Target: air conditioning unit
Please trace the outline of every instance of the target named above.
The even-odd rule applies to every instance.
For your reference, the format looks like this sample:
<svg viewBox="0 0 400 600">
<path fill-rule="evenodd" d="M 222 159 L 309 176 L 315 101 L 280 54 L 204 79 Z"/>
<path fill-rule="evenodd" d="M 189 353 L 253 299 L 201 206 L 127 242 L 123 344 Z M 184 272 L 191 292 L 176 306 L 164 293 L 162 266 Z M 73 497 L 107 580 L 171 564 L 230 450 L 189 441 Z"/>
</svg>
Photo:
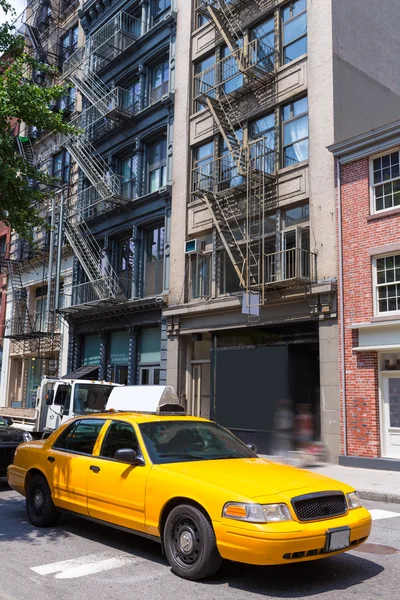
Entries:
<svg viewBox="0 0 400 600">
<path fill-rule="evenodd" d="M 204 251 L 205 246 L 205 242 L 201 240 L 197 239 L 193 239 L 185 242 L 185 254 L 191 255 L 192 254 L 198 254 Z"/>
</svg>

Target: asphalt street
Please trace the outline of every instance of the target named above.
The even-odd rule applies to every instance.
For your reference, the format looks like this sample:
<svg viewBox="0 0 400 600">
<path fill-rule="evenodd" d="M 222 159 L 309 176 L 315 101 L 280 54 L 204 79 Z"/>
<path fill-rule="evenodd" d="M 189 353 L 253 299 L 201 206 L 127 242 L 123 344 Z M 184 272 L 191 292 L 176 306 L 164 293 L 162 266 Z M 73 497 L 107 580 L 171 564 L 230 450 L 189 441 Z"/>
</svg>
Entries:
<svg viewBox="0 0 400 600">
<path fill-rule="evenodd" d="M 28 523 L 25 512 L 25 499 L 8 488 L 5 480 L 0 480 L 0 600 L 138 600 L 188 600 L 195 596 L 197 600 L 257 600 L 261 598 L 331 600 L 396 600 L 400 599 L 399 584 L 400 560 L 400 505 L 364 501 L 365 505 L 371 510 L 374 520 L 372 534 L 367 545 L 356 551 L 318 561 L 277 567 L 252 567 L 226 562 L 216 577 L 205 582 L 193 583 L 178 578 L 171 571 L 157 544 L 134 536 L 76 518 L 64 517 L 54 529 L 37 530 Z"/>
</svg>

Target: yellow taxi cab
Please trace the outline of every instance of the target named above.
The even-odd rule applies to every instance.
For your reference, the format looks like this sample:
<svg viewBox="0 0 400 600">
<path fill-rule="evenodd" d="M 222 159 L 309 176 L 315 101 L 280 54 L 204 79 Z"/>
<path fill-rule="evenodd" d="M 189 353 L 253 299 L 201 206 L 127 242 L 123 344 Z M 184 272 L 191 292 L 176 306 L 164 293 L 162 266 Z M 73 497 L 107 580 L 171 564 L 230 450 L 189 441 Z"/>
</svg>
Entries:
<svg viewBox="0 0 400 600">
<path fill-rule="evenodd" d="M 185 579 L 198 580 L 216 573 L 224 559 L 257 565 L 272 565 L 320 559 L 356 548 L 368 538 L 371 528 L 371 515 L 362 506 L 354 488 L 321 475 L 261 459 L 247 446 L 225 429 L 210 421 L 181 414 L 181 407 L 168 403 L 151 412 L 113 412 L 77 417 L 62 426 L 46 439 L 24 443 L 17 448 L 13 464 L 8 469 L 8 482 L 11 487 L 26 497 L 26 507 L 29 520 L 35 527 L 53 526 L 61 512 L 65 511 L 159 541 L 174 572 Z"/>
</svg>

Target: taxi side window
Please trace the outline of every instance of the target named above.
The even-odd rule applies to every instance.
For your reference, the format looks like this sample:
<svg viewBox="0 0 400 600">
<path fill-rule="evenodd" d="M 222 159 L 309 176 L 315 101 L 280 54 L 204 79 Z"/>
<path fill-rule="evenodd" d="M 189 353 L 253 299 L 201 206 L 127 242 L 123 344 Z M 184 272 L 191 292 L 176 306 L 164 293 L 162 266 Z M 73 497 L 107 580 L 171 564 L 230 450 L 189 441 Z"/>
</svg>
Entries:
<svg viewBox="0 0 400 600">
<path fill-rule="evenodd" d="M 110 426 L 103 442 L 100 454 L 101 457 L 114 459 L 117 450 L 129 448 L 134 450 L 139 455 L 141 454 L 137 438 L 132 425 L 124 422 L 118 422 L 114 421 Z"/>
<path fill-rule="evenodd" d="M 105 422 L 104 420 L 96 419 L 83 419 L 85 420 L 75 421 L 68 426 L 59 436 L 53 446 L 53 449 L 62 450 L 69 452 L 73 452 L 87 454 L 91 455 L 98 436 Z"/>
</svg>

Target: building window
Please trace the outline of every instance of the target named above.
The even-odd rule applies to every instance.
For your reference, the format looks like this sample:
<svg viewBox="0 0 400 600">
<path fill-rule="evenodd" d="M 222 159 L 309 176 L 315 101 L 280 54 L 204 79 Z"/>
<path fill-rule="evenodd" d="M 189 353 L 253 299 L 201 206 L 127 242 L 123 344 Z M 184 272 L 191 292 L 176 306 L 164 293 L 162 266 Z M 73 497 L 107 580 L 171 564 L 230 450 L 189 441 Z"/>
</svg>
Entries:
<svg viewBox="0 0 400 600">
<path fill-rule="evenodd" d="M 78 46 L 78 25 L 70 28 L 67 32 L 61 39 L 61 54 L 60 58 L 62 62 L 68 59 L 76 50 Z"/>
<path fill-rule="evenodd" d="M 130 279 L 132 274 L 133 256 L 133 242 L 131 238 L 128 238 L 121 240 L 116 243 L 116 258 L 115 265 L 118 275 L 124 279 Z"/>
<path fill-rule="evenodd" d="M 286 64 L 307 53 L 307 23 L 306 0 L 296 0 L 291 2 L 282 9 L 282 21 L 283 37 L 282 41 L 283 51 L 283 62 Z"/>
<path fill-rule="evenodd" d="M 46 312 L 47 304 L 47 287 L 38 287 L 35 292 L 35 309 L 33 319 L 33 330 L 36 332 L 43 332 L 47 331 L 47 310 Z"/>
<path fill-rule="evenodd" d="M 152 5 L 152 16 L 154 24 L 159 22 L 165 15 L 167 13 L 171 10 L 171 0 L 153 0 Z"/>
<path fill-rule="evenodd" d="M 161 342 L 161 328 L 150 328 L 141 330 L 140 349 L 139 384 L 143 385 L 158 385 L 160 381 Z"/>
<path fill-rule="evenodd" d="M 137 156 L 135 155 L 121 161 L 121 194 L 124 198 L 133 199 L 137 198 Z"/>
<path fill-rule="evenodd" d="M 144 292 L 145 297 L 163 293 L 164 252 L 165 234 L 164 227 L 158 227 L 145 232 L 145 264 L 144 283 L 145 287 Z"/>
<path fill-rule="evenodd" d="M 213 54 L 195 64 L 195 97 L 205 94 L 211 97 L 215 97 L 216 89 L 215 91 L 216 81 L 216 59 L 215 54 Z M 196 102 L 195 109 L 197 111 L 203 110 L 204 106 L 200 102 Z"/>
<path fill-rule="evenodd" d="M 212 190 L 214 185 L 213 170 L 214 172 L 214 141 L 211 141 L 198 147 L 193 150 L 194 165 L 193 180 L 193 191 L 195 192 L 199 190 Z"/>
<path fill-rule="evenodd" d="M 149 183 L 149 192 L 152 193 L 157 191 L 166 185 L 166 138 L 149 146 L 148 151 L 148 161 Z"/>
<path fill-rule="evenodd" d="M 100 363 L 100 339 L 98 335 L 85 335 L 83 341 L 83 366 L 98 366 Z"/>
<path fill-rule="evenodd" d="M 400 254 L 393 256 L 389 256 L 376 259 L 376 296 L 377 310 L 378 314 L 385 314 L 400 311 Z"/>
<path fill-rule="evenodd" d="M 222 81 L 224 94 L 229 94 L 242 87 L 244 82 L 244 76 L 239 71 L 237 56 L 233 55 L 228 46 L 223 46 L 221 53 L 223 60 L 221 64 L 221 69 L 220 74 Z M 239 47 L 243 47 L 243 41 L 241 38 L 237 43 Z"/>
<path fill-rule="evenodd" d="M 249 124 L 249 138 L 255 142 L 251 147 L 251 154 L 254 162 L 253 165 L 257 170 L 262 170 L 272 175 L 276 171 L 275 132 L 275 113 L 271 113 L 254 121 Z"/>
<path fill-rule="evenodd" d="M 63 151 L 53 156 L 53 177 L 59 180 L 66 185 L 69 181 L 70 171 L 70 155 L 65 149 Z"/>
<path fill-rule="evenodd" d="M 373 176 L 373 194 L 374 210 L 379 211 L 392 208 L 400 205 L 400 170 L 399 166 L 400 160 L 400 153 L 397 151 L 372 160 Z"/>
<path fill-rule="evenodd" d="M 219 295 L 224 295 L 238 293 L 240 290 L 239 278 L 231 260 L 226 251 L 220 251 L 217 258 L 218 264 L 218 291 Z"/>
<path fill-rule="evenodd" d="M 58 101 L 58 105 L 57 108 L 61 111 L 65 112 L 70 113 L 74 112 L 75 108 L 76 98 L 76 89 L 74 88 L 70 88 L 65 96 L 64 96 Z"/>
<path fill-rule="evenodd" d="M 141 107 L 141 89 L 140 82 L 137 80 L 132 83 L 125 88 L 122 92 L 122 108 L 130 111 L 135 113 L 139 111 Z"/>
<path fill-rule="evenodd" d="M 272 17 L 251 29 L 250 34 L 250 41 L 258 40 L 257 49 L 257 62 L 265 69 L 269 71 L 272 70 L 275 65 L 275 19 Z"/>
<path fill-rule="evenodd" d="M 190 299 L 207 298 L 211 295 L 210 291 L 211 281 L 210 272 L 211 274 L 211 254 L 206 255 L 196 254 L 190 258 Z"/>
<path fill-rule="evenodd" d="M 158 101 L 169 91 L 169 59 L 167 58 L 153 68 L 152 67 L 151 74 L 150 99 L 150 103 Z"/>
<path fill-rule="evenodd" d="M 7 238 L 6 236 L 2 236 L 1 238 L 0 236 L 0 258 L 5 258 L 7 253 Z"/>
<path fill-rule="evenodd" d="M 284 106 L 282 111 L 283 123 L 283 166 L 287 167 L 308 159 L 308 99 L 305 97 Z"/>
</svg>

